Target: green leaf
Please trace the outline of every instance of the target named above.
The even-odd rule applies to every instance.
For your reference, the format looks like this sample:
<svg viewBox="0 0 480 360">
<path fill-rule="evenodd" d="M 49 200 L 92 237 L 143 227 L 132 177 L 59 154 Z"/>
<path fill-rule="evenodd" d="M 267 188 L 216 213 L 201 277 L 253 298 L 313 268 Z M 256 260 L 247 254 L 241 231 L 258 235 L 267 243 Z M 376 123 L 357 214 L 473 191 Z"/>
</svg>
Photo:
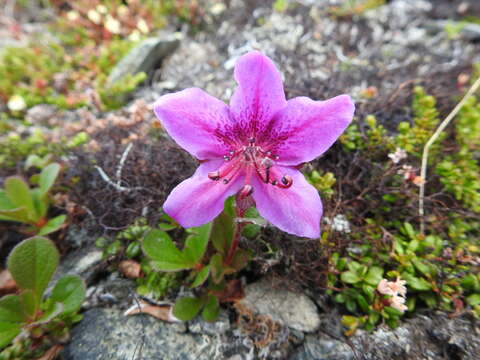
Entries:
<svg viewBox="0 0 480 360">
<path fill-rule="evenodd" d="M 25 312 L 23 311 L 23 307 L 22 302 L 20 296 L 16 295 L 6 295 L 0 299 L 0 323 L 6 322 L 13 323 L 20 323 L 26 321 L 27 319 Z"/>
<path fill-rule="evenodd" d="M 350 271 L 346 271 L 341 274 L 341 280 L 346 283 L 353 284 L 357 283 L 361 281 L 361 278 L 354 272 Z"/>
<path fill-rule="evenodd" d="M 20 300 L 22 305 L 23 311 L 28 318 L 33 319 L 36 317 L 37 307 L 36 298 L 35 293 L 31 290 L 25 290 L 18 296 L 20 296 Z"/>
<path fill-rule="evenodd" d="M 432 271 L 431 267 L 427 265 L 419 259 L 418 258 L 414 258 L 410 260 L 412 261 L 411 262 L 417 270 L 421 272 L 422 274 L 427 276 L 432 275 Z"/>
<path fill-rule="evenodd" d="M 23 207 L 20 207 L 22 208 L 18 208 L 9 210 L 0 210 L 0 220 L 11 221 L 15 221 L 19 222 L 28 223 L 30 222 L 30 218 L 27 210 Z"/>
<path fill-rule="evenodd" d="M 210 272 L 210 266 L 205 266 L 199 271 L 190 287 L 192 288 L 197 287 L 203 284 L 207 279 Z"/>
<path fill-rule="evenodd" d="M 212 227 L 212 223 L 208 223 L 202 226 L 190 229 L 191 234 L 187 237 L 184 250 L 183 249 L 184 258 L 189 260 L 192 266 L 193 266 L 201 262 L 207 247 Z"/>
<path fill-rule="evenodd" d="M 49 234 L 58 230 L 63 224 L 66 218 L 66 215 L 60 215 L 48 221 L 40 230 L 38 234 L 39 235 L 41 236 Z"/>
<path fill-rule="evenodd" d="M 85 284 L 81 278 L 77 276 L 73 275 L 67 275 L 59 279 L 52 291 L 52 293 L 48 300 L 49 304 L 57 302 L 63 304 L 63 314 L 70 314 L 75 312 L 79 310 L 85 298 L 86 292 Z"/>
<path fill-rule="evenodd" d="M 472 291 L 480 291 L 480 282 L 478 277 L 473 274 L 467 274 L 461 281 L 461 286 L 466 289 Z"/>
<path fill-rule="evenodd" d="M 397 318 L 403 315 L 403 312 L 395 308 L 388 306 L 387 305 L 384 309 L 386 313 L 388 313 L 389 316 L 397 317 Z"/>
<path fill-rule="evenodd" d="M 480 294 L 471 294 L 473 295 L 469 295 L 466 299 L 467 303 L 471 306 L 475 306 L 480 305 Z"/>
<path fill-rule="evenodd" d="M 347 299 L 346 303 L 345 304 L 348 311 L 353 313 L 354 312 L 357 310 L 357 306 L 355 301 L 352 299 Z"/>
<path fill-rule="evenodd" d="M 370 309 L 370 306 L 364 296 L 360 294 L 358 294 L 356 299 L 358 304 L 363 312 L 368 313 Z"/>
<path fill-rule="evenodd" d="M 46 324 L 50 322 L 55 318 L 62 314 L 64 310 L 64 305 L 61 303 L 57 302 L 50 306 L 49 307 L 38 320 L 31 324 L 33 325 L 42 324 Z"/>
<path fill-rule="evenodd" d="M 28 186 L 22 178 L 16 177 L 10 177 L 5 180 L 5 191 L 8 198 L 12 204 L 19 208 L 25 208 L 28 214 L 29 219 L 35 222 L 38 218 L 34 204 L 32 195 Z"/>
<path fill-rule="evenodd" d="M 0 190 L 0 211 L 7 210 L 13 210 L 17 208 L 9 199 L 7 196 L 5 191 L 1 189 Z"/>
<path fill-rule="evenodd" d="M 206 303 L 204 308 L 202 312 L 202 317 L 203 317 L 205 321 L 212 322 L 216 321 L 218 317 L 220 309 L 219 304 L 218 298 L 213 295 L 209 295 Z"/>
<path fill-rule="evenodd" d="M 224 272 L 223 262 L 223 258 L 221 254 L 217 253 L 210 258 L 210 270 L 212 277 L 213 282 L 218 284 L 219 283 L 223 280 Z"/>
<path fill-rule="evenodd" d="M 166 232 L 159 230 L 153 230 L 145 236 L 143 243 L 143 249 L 146 255 L 152 259 L 154 265 L 158 270 L 165 271 L 177 271 L 192 268 L 192 264 L 189 260 L 185 259 L 184 255 L 175 245 L 168 234 Z"/>
<path fill-rule="evenodd" d="M 40 175 L 39 181 L 39 185 L 40 193 L 42 196 L 46 195 L 55 182 L 60 170 L 60 165 L 57 163 L 52 163 L 45 167 L 42 171 Z"/>
<path fill-rule="evenodd" d="M 213 224 L 211 235 L 211 240 L 214 247 L 219 252 L 223 255 L 227 254 L 230 248 L 232 242 L 235 235 L 235 216 L 233 196 L 225 201 L 225 206 L 223 211 L 218 217 L 214 219 Z"/>
<path fill-rule="evenodd" d="M 188 321 L 193 319 L 200 311 L 204 304 L 204 300 L 200 298 L 183 297 L 177 300 L 174 307 L 173 312 L 174 316 L 183 321 Z"/>
<path fill-rule="evenodd" d="M 251 253 L 246 250 L 241 249 L 237 249 L 232 259 L 230 266 L 236 270 L 237 271 L 239 271 L 246 267 L 250 259 L 250 254 Z"/>
<path fill-rule="evenodd" d="M 0 350 L 10 344 L 13 339 L 20 334 L 21 330 L 21 326 L 19 324 L 4 322 L 0 322 Z"/>
<path fill-rule="evenodd" d="M 39 304 L 44 291 L 48 285 L 58 265 L 59 259 L 59 253 L 52 241 L 46 238 L 40 237 L 34 237 L 23 241 L 14 248 L 8 258 L 7 262 L 7 266 L 18 286 L 24 290 L 29 289 L 34 292 L 37 304 Z"/>
<path fill-rule="evenodd" d="M 413 227 L 410 223 L 406 222 L 404 224 L 404 229 L 406 236 L 407 234 L 410 239 L 415 239 L 416 237 L 416 235 Z"/>
<path fill-rule="evenodd" d="M 414 290 L 421 291 L 426 291 L 431 290 L 431 284 L 426 281 L 426 280 L 422 278 L 418 278 L 408 273 L 404 272 L 401 277 L 407 281 L 407 285 Z"/>
<path fill-rule="evenodd" d="M 30 190 L 32 197 L 34 203 L 35 209 L 38 219 L 44 218 L 47 214 L 49 205 L 48 200 L 48 199 L 40 194 L 40 190 L 39 188 L 35 188 Z"/>
<path fill-rule="evenodd" d="M 375 287 L 368 285 L 364 283 L 362 286 L 363 293 L 365 294 L 366 298 L 370 303 L 373 302 L 374 297 L 375 293 Z"/>
<path fill-rule="evenodd" d="M 382 268 L 375 266 L 371 266 L 373 267 L 370 267 L 364 281 L 373 286 L 377 286 L 382 279 L 383 273 L 384 272 Z"/>
</svg>

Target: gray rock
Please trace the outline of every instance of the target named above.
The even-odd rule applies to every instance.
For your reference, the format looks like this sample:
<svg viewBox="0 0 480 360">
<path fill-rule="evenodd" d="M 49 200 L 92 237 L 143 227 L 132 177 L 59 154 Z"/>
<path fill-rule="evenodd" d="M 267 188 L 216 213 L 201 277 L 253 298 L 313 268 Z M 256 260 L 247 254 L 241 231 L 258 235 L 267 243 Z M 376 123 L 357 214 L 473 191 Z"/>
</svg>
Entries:
<svg viewBox="0 0 480 360">
<path fill-rule="evenodd" d="M 352 350 L 347 344 L 341 341 L 330 338 L 321 338 L 318 336 L 312 335 L 308 335 L 304 343 L 296 353 L 292 356 L 291 360 L 310 360 L 314 359 L 323 360 L 351 360 L 355 358 L 354 352 Z"/>
<path fill-rule="evenodd" d="M 272 284 L 266 281 L 261 281 L 247 286 L 245 290 L 246 297 L 240 301 L 240 303 L 255 312 L 261 314 L 270 316 L 273 320 L 278 322 L 293 329 L 305 332 L 313 332 L 319 328 L 320 324 L 320 318 L 316 307 L 312 300 L 305 295 L 300 293 L 296 293 L 286 290 L 272 288 Z"/>
<path fill-rule="evenodd" d="M 471 41 L 475 41 L 480 39 L 480 25 L 475 23 L 470 23 L 462 24 L 458 22 L 447 20 L 438 20 L 436 21 L 431 21 L 426 24 L 426 29 L 432 32 L 436 32 L 443 31 L 448 27 L 446 26 L 458 27 L 460 36 L 466 39 Z"/>
<path fill-rule="evenodd" d="M 191 323 L 190 321 L 188 328 L 190 332 L 198 334 L 217 335 L 221 334 L 225 334 L 231 328 L 230 321 L 228 315 L 225 311 L 222 311 L 218 318 L 215 322 L 207 322 L 200 317 L 196 317 Z"/>
<path fill-rule="evenodd" d="M 437 313 L 430 316 L 419 315 L 403 323 L 393 330 L 381 324 L 374 332 L 358 331 L 348 341 L 341 336 L 333 338 L 321 332 L 315 335 L 308 335 L 305 341 L 297 350 L 291 359 L 298 360 L 316 359 L 341 360 L 347 360 L 358 358 L 365 360 L 392 359 L 442 359 L 447 353 L 450 359 L 476 360 L 480 351 L 480 339 L 478 335 L 479 329 L 475 322 L 460 318 L 452 319 L 442 313 Z"/>
<path fill-rule="evenodd" d="M 58 110 L 55 106 L 46 104 L 41 104 L 33 107 L 27 110 L 26 116 L 26 120 L 34 124 L 39 125 L 43 125 L 47 124 L 50 119 L 56 114 Z"/>
<path fill-rule="evenodd" d="M 156 38 L 149 38 L 141 42 L 134 48 L 114 67 L 109 76 L 107 82 L 107 86 L 112 86 L 123 79 L 126 75 L 130 74 L 134 75 L 140 72 L 145 72 L 147 73 L 153 70 L 163 58 L 172 53 L 179 44 L 179 36 L 174 34 L 167 36 L 163 36 Z"/>
<path fill-rule="evenodd" d="M 83 249 L 74 251 L 67 255 L 62 261 L 58 268 L 54 278 L 56 280 L 65 275 L 77 275 L 81 277 L 86 281 L 87 285 L 91 283 L 100 269 L 102 261 L 102 251 L 95 247 L 95 245 L 92 245 Z"/>
<path fill-rule="evenodd" d="M 187 334 L 179 333 L 170 329 L 171 325 L 145 315 L 139 315 L 124 317 L 121 311 L 110 309 L 92 309 L 85 312 L 83 321 L 78 324 L 72 331 L 72 340 L 61 353 L 60 360 L 140 360 L 207 359 L 215 359 L 217 349 L 220 345 L 220 340 L 203 335 Z"/>
</svg>

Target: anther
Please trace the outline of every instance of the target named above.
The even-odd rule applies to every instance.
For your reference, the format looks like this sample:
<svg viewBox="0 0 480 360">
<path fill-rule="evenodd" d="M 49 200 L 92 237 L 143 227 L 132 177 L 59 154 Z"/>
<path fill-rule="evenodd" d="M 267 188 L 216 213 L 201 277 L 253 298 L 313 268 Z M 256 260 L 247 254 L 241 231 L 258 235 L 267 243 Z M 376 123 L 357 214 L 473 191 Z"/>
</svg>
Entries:
<svg viewBox="0 0 480 360">
<path fill-rule="evenodd" d="M 277 185 L 278 181 L 277 183 L 277 180 L 273 180 L 272 182 L 271 180 L 271 185 L 275 185 L 273 186 Z"/>
<path fill-rule="evenodd" d="M 211 180 L 218 181 L 220 178 L 220 172 L 218 171 L 213 171 L 215 172 L 210 172 L 209 171 L 208 176 Z"/>
<path fill-rule="evenodd" d="M 231 157 L 226 155 L 224 157 L 225 162 L 226 161 L 230 161 L 231 159 Z"/>
<path fill-rule="evenodd" d="M 243 186 L 239 193 L 240 199 L 244 199 L 252 194 L 254 189 L 253 188 L 251 185 L 247 184 Z"/>
<path fill-rule="evenodd" d="M 288 175 L 284 175 L 281 179 L 281 186 L 280 184 L 278 185 L 284 188 L 289 188 L 293 183 L 293 179 Z"/>
<path fill-rule="evenodd" d="M 255 142 L 255 137 L 254 139 L 253 137 L 249 139 L 249 143 L 252 144 L 256 143 Z"/>
<path fill-rule="evenodd" d="M 230 180 L 228 179 L 223 179 L 223 183 L 226 184 L 228 184 Z"/>
</svg>

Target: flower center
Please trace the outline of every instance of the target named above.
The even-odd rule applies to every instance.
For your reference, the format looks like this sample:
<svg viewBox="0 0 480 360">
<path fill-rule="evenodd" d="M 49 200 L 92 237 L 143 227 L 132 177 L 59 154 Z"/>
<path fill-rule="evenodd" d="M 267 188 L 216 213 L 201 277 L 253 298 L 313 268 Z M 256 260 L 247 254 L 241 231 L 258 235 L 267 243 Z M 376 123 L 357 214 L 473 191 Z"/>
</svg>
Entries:
<svg viewBox="0 0 480 360">
<path fill-rule="evenodd" d="M 242 199 L 252 194 L 253 190 L 251 183 L 252 176 L 258 176 L 262 182 L 284 189 L 289 188 L 293 183 L 292 178 L 288 175 L 284 174 L 280 174 L 275 166 L 275 161 L 279 159 L 278 155 L 273 154 L 269 151 L 265 151 L 261 146 L 256 145 L 254 137 L 248 140 L 248 144 L 234 150 L 230 150 L 224 157 L 225 163 L 216 171 L 211 172 L 207 175 L 211 180 L 216 181 L 222 180 L 223 184 L 229 184 L 235 176 L 242 172 L 245 174 L 245 183 L 239 193 Z"/>
</svg>

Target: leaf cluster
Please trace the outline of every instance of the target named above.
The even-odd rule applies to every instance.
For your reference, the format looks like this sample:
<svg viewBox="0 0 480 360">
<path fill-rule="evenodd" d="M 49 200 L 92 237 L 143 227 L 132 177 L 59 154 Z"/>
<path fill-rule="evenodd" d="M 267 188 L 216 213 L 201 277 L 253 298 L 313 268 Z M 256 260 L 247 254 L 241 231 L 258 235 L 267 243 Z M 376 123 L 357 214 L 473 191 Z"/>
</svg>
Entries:
<svg viewBox="0 0 480 360">
<path fill-rule="evenodd" d="M 39 184 L 34 188 L 30 188 L 28 184 L 21 178 L 16 176 L 10 177 L 5 180 L 4 189 L 0 189 L 0 220 L 20 222 L 31 226 L 31 231 L 39 235 L 45 235 L 58 230 L 62 225 L 66 219 L 66 215 L 60 215 L 52 219 L 47 220 L 49 205 L 49 199 L 48 194 L 51 188 L 54 184 L 60 171 L 60 165 L 57 163 L 52 163 L 44 168 L 38 176 L 33 179 Z"/>
<path fill-rule="evenodd" d="M 66 275 L 57 281 L 48 298 L 44 299 L 44 295 L 48 286 L 59 263 L 59 254 L 54 244 L 45 237 L 34 237 L 23 241 L 14 248 L 7 259 L 7 267 L 20 290 L 19 294 L 3 296 L 0 300 L 0 349 L 4 349 L 0 355 L 8 359 L 21 349 L 22 353 L 16 355 L 23 355 L 33 350 L 37 357 L 50 346 L 61 342 L 68 333 L 68 326 L 81 319 L 78 313 L 85 297 L 85 284 L 78 276 Z M 30 347 L 25 348 L 26 343 Z M 27 335 L 18 336 L 22 333 Z"/>
</svg>

